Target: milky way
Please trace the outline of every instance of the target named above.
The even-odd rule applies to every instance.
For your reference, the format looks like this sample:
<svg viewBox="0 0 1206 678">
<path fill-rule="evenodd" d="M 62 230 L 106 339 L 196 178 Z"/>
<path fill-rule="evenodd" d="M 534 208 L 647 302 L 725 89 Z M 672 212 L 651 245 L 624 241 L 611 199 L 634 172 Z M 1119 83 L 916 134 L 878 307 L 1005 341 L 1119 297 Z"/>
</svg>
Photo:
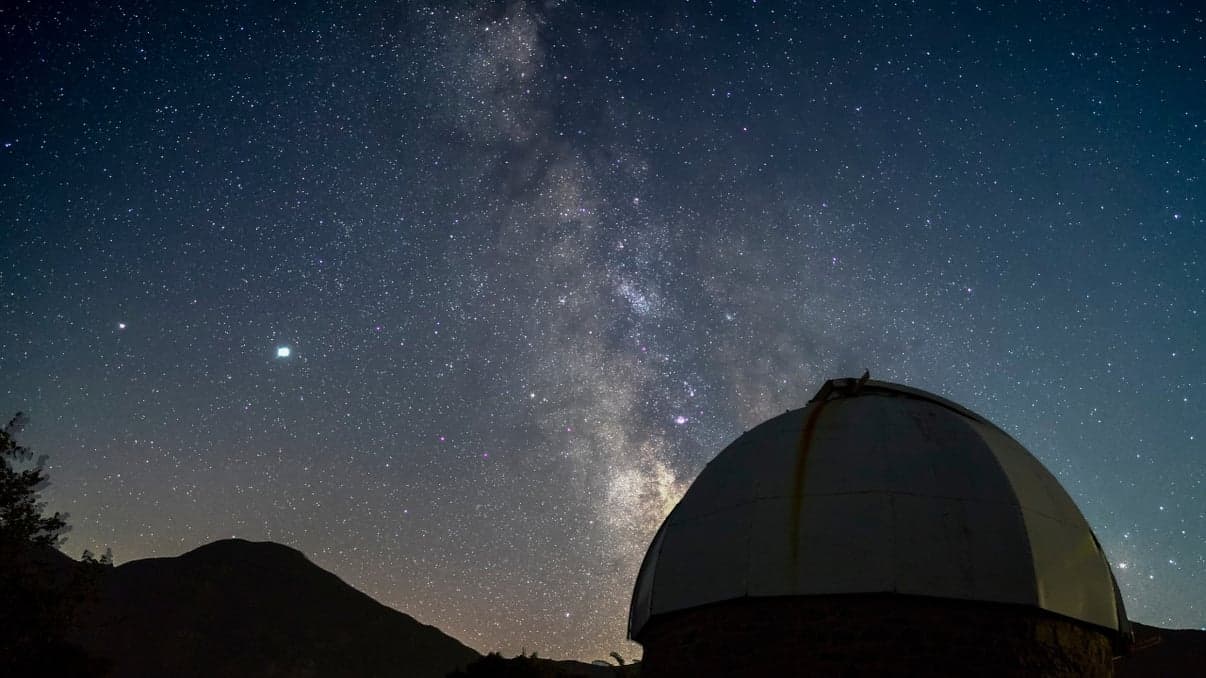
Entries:
<svg viewBox="0 0 1206 678">
<path fill-rule="evenodd" d="M 587 659 L 640 652 L 624 639 L 628 594 L 649 537 L 705 463 L 746 428 L 806 401 L 826 378 L 871 373 L 958 400 L 1006 428 L 1055 472 L 1081 506 L 1111 557 L 1133 619 L 1170 626 L 1206 626 L 1206 430 L 1204 158 L 1205 15 L 1190 3 L 1158 11 L 1062 5 L 942 8 L 775 3 L 380 3 L 356 9 L 218 4 L 185 10 L 143 2 L 91 9 L 37 2 L 2 14 L 0 211 L 6 240 L 0 256 L 0 406 L 32 415 L 23 440 L 52 461 L 48 506 L 72 513 L 68 553 L 112 547 L 117 561 L 178 553 L 229 535 L 285 542 L 376 598 L 477 648 Z"/>
</svg>

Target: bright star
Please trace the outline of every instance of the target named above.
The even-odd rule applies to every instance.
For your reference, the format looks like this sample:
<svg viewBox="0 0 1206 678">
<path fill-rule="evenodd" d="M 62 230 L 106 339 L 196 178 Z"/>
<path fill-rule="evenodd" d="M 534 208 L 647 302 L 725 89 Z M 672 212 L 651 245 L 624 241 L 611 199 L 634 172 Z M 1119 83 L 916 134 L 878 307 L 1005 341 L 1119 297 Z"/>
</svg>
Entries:
<svg viewBox="0 0 1206 678">
<path fill-rule="evenodd" d="M 291 356 L 291 348 L 287 346 L 281 346 L 276 348 L 276 356 L 279 358 L 287 358 Z"/>
</svg>

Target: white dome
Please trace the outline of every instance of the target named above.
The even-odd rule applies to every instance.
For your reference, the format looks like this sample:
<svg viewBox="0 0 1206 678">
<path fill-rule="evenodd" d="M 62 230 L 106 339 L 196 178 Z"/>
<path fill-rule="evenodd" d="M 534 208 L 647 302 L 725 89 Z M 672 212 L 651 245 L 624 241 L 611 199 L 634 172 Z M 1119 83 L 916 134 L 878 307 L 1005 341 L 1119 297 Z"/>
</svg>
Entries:
<svg viewBox="0 0 1206 678">
<path fill-rule="evenodd" d="M 894 592 L 901 594 L 1027 605 L 1119 632 L 1129 629 L 1109 564 L 1087 522 L 1057 480 L 1015 440 L 982 417 L 932 394 L 885 382 L 840 379 L 828 382 L 808 405 L 765 422 L 737 439 L 708 464 L 657 532 L 638 574 L 629 617 L 629 636 L 636 638 L 652 616 L 741 598 Z"/>
</svg>

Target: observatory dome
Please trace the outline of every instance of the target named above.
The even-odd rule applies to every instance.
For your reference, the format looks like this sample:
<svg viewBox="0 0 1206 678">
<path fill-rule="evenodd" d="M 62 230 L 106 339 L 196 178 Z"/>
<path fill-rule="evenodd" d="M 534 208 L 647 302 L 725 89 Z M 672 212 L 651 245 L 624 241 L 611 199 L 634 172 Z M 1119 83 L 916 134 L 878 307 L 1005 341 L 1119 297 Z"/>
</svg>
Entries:
<svg viewBox="0 0 1206 678">
<path fill-rule="evenodd" d="M 1113 638 L 1130 630 L 1111 568 L 1085 518 L 1052 474 L 1018 442 L 979 415 L 931 393 L 865 378 L 829 380 L 806 406 L 774 418 L 745 433 L 709 463 L 659 529 L 648 550 L 636 581 L 629 617 L 629 636 L 639 641 L 648 622 L 664 615 L 740 599 L 858 594 L 900 594 L 961 601 L 1001 603 L 1042 610 L 1096 627 Z"/>
</svg>

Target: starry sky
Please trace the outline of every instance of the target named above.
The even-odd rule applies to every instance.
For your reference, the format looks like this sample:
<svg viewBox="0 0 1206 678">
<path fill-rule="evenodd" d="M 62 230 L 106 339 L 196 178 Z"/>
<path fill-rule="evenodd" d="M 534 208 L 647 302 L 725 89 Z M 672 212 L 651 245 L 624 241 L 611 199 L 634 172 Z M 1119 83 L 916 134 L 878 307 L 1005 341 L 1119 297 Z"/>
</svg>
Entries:
<svg viewBox="0 0 1206 678">
<path fill-rule="evenodd" d="M 652 532 L 706 462 L 745 429 L 808 400 L 826 378 L 863 373 L 940 393 L 981 413 L 1014 435 L 1055 473 L 1082 508 L 1113 561 L 1132 619 L 1175 627 L 1206 627 L 1206 38 L 1206 13 L 1198 3 L 999 3 L 574 2 L 178 3 L 25 1 L 0 9 L 0 410 L 31 415 L 22 441 L 50 457 L 49 508 L 71 512 L 68 554 L 111 547 L 117 561 L 177 554 L 230 535 L 288 543 L 370 595 L 481 650 L 583 659 L 640 652 L 624 638 L 631 583 Z"/>
</svg>

